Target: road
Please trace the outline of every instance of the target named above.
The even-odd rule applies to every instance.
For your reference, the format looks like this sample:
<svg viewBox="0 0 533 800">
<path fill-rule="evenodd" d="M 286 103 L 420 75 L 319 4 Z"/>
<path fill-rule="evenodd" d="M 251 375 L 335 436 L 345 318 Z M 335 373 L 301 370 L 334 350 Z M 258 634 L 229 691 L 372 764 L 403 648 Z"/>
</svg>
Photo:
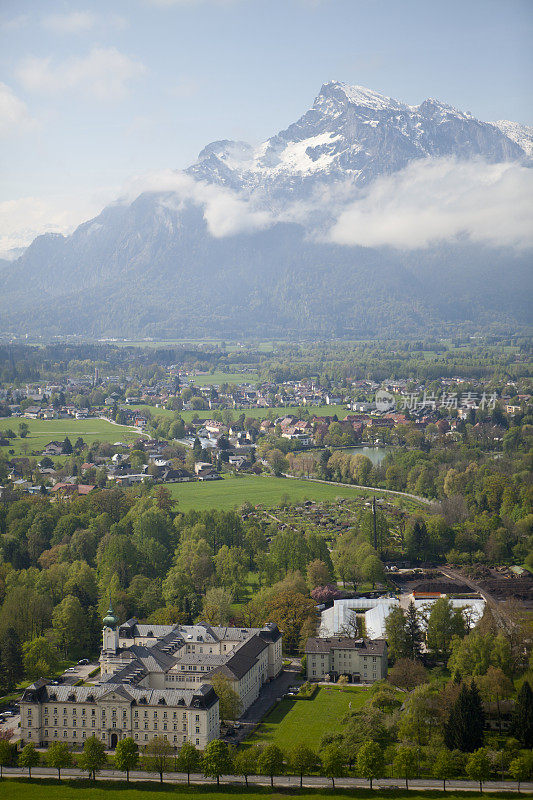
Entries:
<svg viewBox="0 0 533 800">
<path fill-rule="evenodd" d="M 415 790 L 442 790 L 442 781 L 427 779 L 409 780 L 409 788 Z M 518 785 L 513 781 L 489 781 L 483 784 L 484 791 L 516 791 Z M 368 788 L 368 782 L 359 778 L 339 778 L 334 780 L 336 788 Z M 479 783 L 472 781 L 451 780 L 446 783 L 447 791 L 452 789 L 479 792 Z M 303 787 L 314 788 L 331 787 L 331 779 L 319 776 L 308 776 L 303 779 Z M 297 788 L 300 780 L 298 776 L 274 776 L 274 785 L 278 788 Z M 159 775 L 138 770 L 130 771 L 130 781 L 137 780 L 159 782 Z M 383 779 L 374 782 L 374 788 L 405 788 L 405 782 L 399 779 Z M 32 778 L 44 778 L 57 777 L 57 770 L 44 767 L 32 768 Z M 125 774 L 116 770 L 104 770 L 98 774 L 101 780 L 125 780 Z M 187 779 L 186 773 L 169 772 L 164 775 L 165 783 L 185 783 Z M 62 769 L 62 778 L 86 778 L 88 773 L 76 768 Z M 4 778 L 27 777 L 27 769 L 18 768 L 4 768 Z M 221 776 L 220 783 L 224 785 L 235 785 L 244 784 L 244 778 L 240 776 Z M 270 778 L 263 776 L 248 776 L 249 785 L 270 786 Z M 191 783 L 198 784 L 216 785 L 216 781 L 199 774 L 191 774 Z M 533 793 L 533 781 L 521 784 L 521 793 Z"/>
<path fill-rule="evenodd" d="M 449 578 L 461 581 L 474 591 L 480 594 L 485 600 L 487 604 L 491 609 L 494 614 L 495 619 L 499 626 L 505 630 L 509 630 L 509 621 L 505 618 L 500 609 L 500 605 L 493 595 L 481 587 L 474 581 L 466 577 L 461 573 L 454 570 L 447 566 L 439 568 L 442 574 Z"/>
</svg>

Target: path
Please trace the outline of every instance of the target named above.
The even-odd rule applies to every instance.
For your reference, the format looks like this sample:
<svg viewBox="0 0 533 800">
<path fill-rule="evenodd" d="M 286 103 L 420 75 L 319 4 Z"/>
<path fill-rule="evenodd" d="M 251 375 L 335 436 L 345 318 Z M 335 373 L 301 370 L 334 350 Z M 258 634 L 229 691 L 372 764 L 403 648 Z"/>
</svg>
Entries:
<svg viewBox="0 0 533 800">
<path fill-rule="evenodd" d="M 436 501 L 412 494 L 394 490 L 390 490 L 376 487 L 342 483 L 338 482 L 328 481 L 321 479 L 306 477 L 300 477 L 291 475 L 287 473 L 282 473 L 283 477 L 295 480 L 304 480 L 306 481 L 320 483 L 332 486 L 338 486 L 359 489 L 393 495 L 407 498 L 412 500 L 429 506 Z"/>
<path fill-rule="evenodd" d="M 409 788 L 413 790 L 442 790 L 442 781 L 431 779 L 414 779 L 409 781 Z M 485 792 L 516 791 L 518 785 L 513 781 L 488 781 L 482 785 Z M 479 793 L 479 783 L 473 781 L 449 780 L 446 785 L 448 790 L 472 791 Z M 368 788 L 368 781 L 360 778 L 337 778 L 335 782 L 335 788 Z M 300 776 L 274 776 L 274 788 L 299 788 Z M 331 780 L 321 776 L 306 776 L 303 780 L 303 786 L 309 788 L 331 788 Z M 400 779 L 389 778 L 374 781 L 374 789 L 385 788 L 405 789 L 405 782 Z M 125 781 L 125 774 L 113 769 L 100 771 L 95 785 L 101 780 Z M 132 769 L 130 773 L 130 781 L 142 780 L 159 783 L 159 775 Z M 32 778 L 57 778 L 57 770 L 45 767 L 34 767 L 32 771 Z M 4 767 L 3 772 L 4 778 L 27 778 L 28 770 L 17 767 Z M 164 783 L 187 783 L 186 773 L 170 772 L 164 775 Z M 87 772 L 76 768 L 62 769 L 62 778 L 87 778 Z M 216 780 L 206 778 L 201 774 L 191 774 L 191 783 L 207 785 L 216 787 Z M 270 778 L 263 776 L 248 776 L 249 785 L 260 786 L 270 786 Z M 244 784 L 244 778 L 240 776 L 221 776 L 220 781 L 221 785 Z M 533 793 L 533 782 L 525 782 L 521 784 L 521 793 Z"/>
</svg>

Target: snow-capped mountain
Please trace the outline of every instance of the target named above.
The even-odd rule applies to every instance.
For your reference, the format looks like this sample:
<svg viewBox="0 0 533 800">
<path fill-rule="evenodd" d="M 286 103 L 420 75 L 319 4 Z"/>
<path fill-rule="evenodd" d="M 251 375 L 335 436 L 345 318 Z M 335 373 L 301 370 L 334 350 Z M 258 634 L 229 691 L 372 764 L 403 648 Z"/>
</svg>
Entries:
<svg viewBox="0 0 533 800">
<path fill-rule="evenodd" d="M 506 137 L 517 144 L 524 152 L 528 157 L 533 157 L 533 128 L 528 126 L 522 125 L 518 123 L 506 120 L 500 120 L 493 123 Z"/>
<path fill-rule="evenodd" d="M 289 191 L 301 193 L 321 182 L 329 182 L 349 179 L 360 186 L 380 175 L 400 170 L 415 158 L 453 156 L 461 158 L 481 157 L 493 162 L 522 159 L 528 153 L 527 128 L 509 123 L 483 123 L 466 113 L 433 99 L 428 99 L 418 106 L 410 106 L 366 88 L 332 81 L 323 86 L 312 107 L 296 122 L 256 148 L 242 142 L 224 141 L 214 142 L 201 151 L 197 163 L 189 168 L 188 173 L 198 178 L 240 190 L 272 192 L 277 195 Z"/>
<path fill-rule="evenodd" d="M 194 335 L 239 333 L 396 335 L 441 329 L 452 324 L 516 326 L 529 320 L 530 253 L 520 239 L 520 219 L 502 231 L 502 221 L 529 176 L 533 144 L 532 130 L 513 122 L 487 123 L 432 98 L 413 107 L 367 88 L 331 81 L 322 87 L 312 106 L 299 120 L 258 146 L 223 139 L 205 146 L 192 166 L 149 185 L 133 200 L 116 202 L 69 236 L 39 236 L 17 261 L 0 263 L 0 330 L 109 335 Z M 414 232 L 415 246 L 403 246 Z M 365 234 L 351 237 L 352 228 Z M 499 179 L 505 190 L 498 195 Z M 475 184 L 478 168 L 483 176 Z"/>
</svg>

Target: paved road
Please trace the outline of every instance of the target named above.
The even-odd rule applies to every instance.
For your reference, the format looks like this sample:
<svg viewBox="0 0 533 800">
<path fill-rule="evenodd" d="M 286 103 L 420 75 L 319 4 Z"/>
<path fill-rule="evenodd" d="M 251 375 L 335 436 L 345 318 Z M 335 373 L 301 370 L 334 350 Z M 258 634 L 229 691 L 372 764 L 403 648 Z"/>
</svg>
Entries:
<svg viewBox="0 0 533 800">
<path fill-rule="evenodd" d="M 483 784 L 484 791 L 516 791 L 517 787 L 516 782 L 506 781 L 490 781 Z M 442 789 L 442 781 L 421 779 L 409 781 L 409 788 L 423 790 Z M 368 788 L 368 782 L 359 778 L 341 778 L 334 780 L 337 788 Z M 479 785 L 476 781 L 447 781 L 447 790 L 453 789 L 479 792 Z M 278 787 L 298 787 L 300 780 L 298 776 L 276 776 L 273 784 Z M 331 780 L 323 777 L 309 776 L 304 778 L 303 785 L 307 787 L 331 787 Z M 398 779 L 383 779 L 374 782 L 374 788 L 389 788 L 393 787 L 404 788 L 404 782 Z M 50 768 L 38 767 L 32 769 L 32 778 L 42 778 L 57 777 L 57 771 Z M 130 780 L 159 781 L 159 776 L 138 770 L 130 771 Z M 114 770 L 103 770 L 98 777 L 103 780 L 125 780 L 124 773 Z M 170 772 L 165 775 L 165 783 L 186 783 L 187 777 L 185 773 Z M 87 773 L 77 769 L 71 768 L 62 770 L 62 778 L 87 778 Z M 27 770 L 20 768 L 4 768 L 4 777 L 27 777 Z M 270 778 L 263 776 L 249 776 L 248 781 L 251 785 L 265 786 L 270 785 Z M 216 784 L 216 780 L 206 778 L 200 774 L 193 774 L 190 783 L 201 784 Z M 222 776 L 220 784 L 244 784 L 244 778 L 237 776 Z M 533 782 L 521 784 L 521 793 L 533 793 Z"/>
</svg>

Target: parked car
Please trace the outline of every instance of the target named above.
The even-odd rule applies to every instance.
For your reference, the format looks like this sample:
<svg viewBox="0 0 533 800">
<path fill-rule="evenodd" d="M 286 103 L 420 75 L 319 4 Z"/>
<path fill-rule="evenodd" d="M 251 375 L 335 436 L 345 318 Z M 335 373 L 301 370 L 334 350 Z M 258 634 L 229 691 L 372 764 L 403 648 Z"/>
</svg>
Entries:
<svg viewBox="0 0 533 800">
<path fill-rule="evenodd" d="M 89 660 L 85 658 L 80 660 L 76 663 L 79 665 L 85 665 L 89 663 Z"/>
</svg>

